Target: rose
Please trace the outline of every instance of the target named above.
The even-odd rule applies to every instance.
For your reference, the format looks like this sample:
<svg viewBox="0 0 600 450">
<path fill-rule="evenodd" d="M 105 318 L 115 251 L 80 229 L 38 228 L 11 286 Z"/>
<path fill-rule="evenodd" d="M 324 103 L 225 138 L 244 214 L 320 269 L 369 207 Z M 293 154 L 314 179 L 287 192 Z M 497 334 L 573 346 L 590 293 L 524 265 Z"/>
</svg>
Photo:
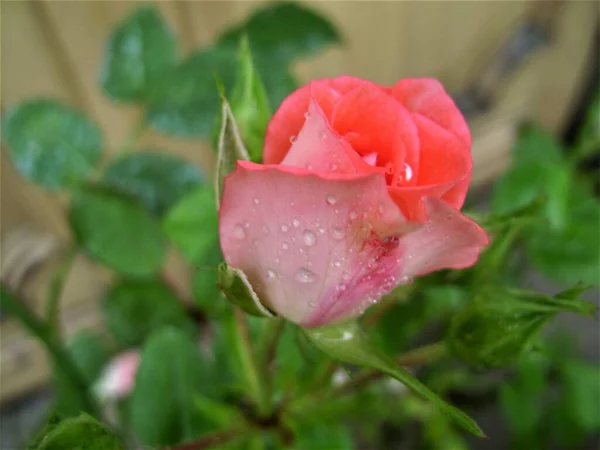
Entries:
<svg viewBox="0 0 600 450">
<path fill-rule="evenodd" d="M 488 240 L 484 231 L 459 212 L 464 201 L 471 175 L 470 134 L 465 121 L 439 82 L 431 79 L 403 79 L 390 89 L 351 76 L 316 81 L 296 91 L 284 100 L 268 125 L 263 155 L 264 165 L 238 160 L 236 170 L 225 178 L 219 213 L 221 248 L 228 264 L 243 271 L 263 304 L 280 315 L 305 327 L 320 326 L 358 316 L 370 305 L 399 284 L 410 282 L 413 277 L 444 268 L 460 269 L 472 266 Z"/>
</svg>

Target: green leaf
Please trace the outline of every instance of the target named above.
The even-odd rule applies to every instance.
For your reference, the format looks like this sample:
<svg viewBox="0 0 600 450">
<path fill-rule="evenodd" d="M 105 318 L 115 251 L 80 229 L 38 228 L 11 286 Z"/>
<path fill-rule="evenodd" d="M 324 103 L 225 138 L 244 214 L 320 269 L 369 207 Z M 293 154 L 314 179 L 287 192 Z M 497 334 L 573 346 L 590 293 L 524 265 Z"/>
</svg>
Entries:
<svg viewBox="0 0 600 450">
<path fill-rule="evenodd" d="M 71 203 L 70 218 L 73 229 L 80 244 L 96 259 L 117 271 L 136 276 L 150 275 L 161 269 L 165 256 L 165 243 L 160 227 L 153 217 L 142 206 L 132 199 L 102 186 L 87 186 L 75 192 Z"/>
<path fill-rule="evenodd" d="M 194 335 L 194 325 L 188 317 L 180 301 L 172 291 L 162 282 L 158 280 L 123 280 L 114 285 L 104 299 L 103 306 L 104 320 L 115 339 L 125 347 L 139 346 L 154 330 L 170 325 L 188 333 L 190 337 Z"/>
<path fill-rule="evenodd" d="M 244 34 L 248 36 L 251 46 L 257 54 L 269 55 L 272 59 L 287 63 L 298 57 L 308 56 L 313 54 L 330 44 L 341 42 L 340 35 L 331 23 L 314 11 L 296 3 L 288 2 L 279 2 L 267 5 L 255 11 L 246 21 L 227 30 L 221 35 L 218 41 L 220 45 L 236 46 Z"/>
<path fill-rule="evenodd" d="M 191 263 L 202 264 L 208 256 L 213 253 L 218 239 L 218 218 L 216 210 L 214 193 L 210 187 L 202 186 L 183 197 L 168 213 L 163 222 L 163 229 L 166 235 Z"/>
<path fill-rule="evenodd" d="M 591 284 L 599 284 L 598 274 L 600 270 L 600 235 L 598 231 L 600 227 L 600 210 L 597 199 L 577 185 L 569 200 L 569 221 L 562 229 L 552 229 L 542 224 L 531 229 L 526 237 L 525 244 L 527 255 L 532 264 L 547 276 L 561 283 L 570 284 L 580 282 Z"/>
<path fill-rule="evenodd" d="M 254 54 L 254 63 L 259 75 L 266 90 L 271 110 L 275 111 L 286 97 L 299 87 L 298 83 L 287 65 L 272 59 L 267 55 L 262 55 Z"/>
<path fill-rule="evenodd" d="M 231 98 L 231 109 L 236 120 L 242 137 L 252 161 L 259 163 L 262 159 L 262 153 L 266 128 L 271 116 L 269 101 L 267 94 L 254 64 L 247 37 L 245 36 L 241 39 L 239 51 L 239 66 L 236 81 Z"/>
<path fill-rule="evenodd" d="M 165 72 L 175 66 L 177 58 L 176 43 L 175 38 L 158 10 L 153 5 L 146 5 L 119 23 L 109 38 L 105 53 L 104 66 L 101 75 L 101 83 L 105 92 L 114 99 L 126 102 L 140 102 L 148 99 L 148 90 L 157 83 Z"/>
<path fill-rule="evenodd" d="M 146 342 L 142 352 L 142 357 L 130 403 L 130 414 L 131 428 L 142 443 L 151 446 L 160 446 L 175 445 L 184 441 L 193 439 L 201 434 L 205 429 L 202 415 L 198 411 L 194 402 L 195 397 L 211 390 L 211 385 L 208 361 L 201 356 L 195 343 L 182 331 L 172 328 L 155 331 Z"/>
<path fill-rule="evenodd" d="M 98 127 L 78 111 L 50 100 L 40 99 L 25 102 L 10 109 L 3 121 L 3 140 L 7 145 L 9 154 L 16 169 L 26 178 L 50 189 L 70 187 L 79 183 L 91 175 L 100 158 L 103 145 L 103 137 Z"/>
<path fill-rule="evenodd" d="M 396 379 L 404 384 L 415 393 L 428 400 L 437 407 L 458 425 L 478 437 L 485 437 L 484 433 L 474 421 L 463 412 L 445 402 L 411 374 L 386 355 L 377 349 L 355 322 L 346 322 L 341 324 L 332 325 L 325 327 L 304 329 L 306 336 L 319 348 L 331 357 L 347 363 L 376 369 Z"/>
<path fill-rule="evenodd" d="M 218 268 L 217 278 L 219 288 L 226 298 L 249 314 L 261 317 L 273 317 L 273 315 L 261 302 L 243 271 L 229 266 L 226 262 L 222 262 Z"/>
<path fill-rule="evenodd" d="M 517 141 L 512 150 L 512 152 L 517 164 L 525 162 L 535 162 L 543 164 L 550 163 L 560 163 L 564 162 L 564 150 L 561 145 L 548 131 L 537 125 L 531 123 L 521 127 Z"/>
<path fill-rule="evenodd" d="M 215 72 L 228 90 L 234 83 L 236 62 L 237 58 L 235 49 L 211 48 L 194 53 L 164 76 L 161 80 L 151 91 L 150 96 L 151 100 L 146 109 L 147 121 L 156 130 L 169 135 L 184 137 L 208 137 L 215 125 L 219 110 L 219 96 L 215 81 Z"/>
<path fill-rule="evenodd" d="M 110 353 L 106 345 L 97 333 L 87 330 L 77 332 L 77 333 L 67 340 L 66 347 L 69 354 L 74 364 L 90 387 L 101 373 L 104 366 L 110 359 Z M 56 391 L 56 410 L 65 416 L 74 416 L 85 410 L 85 406 L 81 400 L 75 387 L 72 386 L 68 377 L 61 371 L 59 367 L 55 367 Z"/>
<path fill-rule="evenodd" d="M 184 160 L 164 153 L 152 152 L 143 152 L 123 156 L 110 164 L 104 174 L 103 183 L 115 189 L 138 199 L 151 211 L 160 217 L 174 204 L 191 191 L 203 183 L 204 179 L 199 170 L 192 164 Z"/>
<path fill-rule="evenodd" d="M 294 448 L 305 450 L 316 450 L 329 449 L 334 450 L 338 449 L 349 450 L 356 448 L 351 434 L 348 428 L 339 423 L 323 423 L 321 424 L 301 424 L 294 429 L 295 435 Z"/>
<path fill-rule="evenodd" d="M 107 427 L 88 415 L 83 414 L 78 417 L 65 419 L 43 430 L 45 434 L 37 438 L 35 442 L 27 448 L 30 450 L 62 450 L 66 449 L 73 450 L 125 450 L 125 447 L 118 437 Z"/>
<path fill-rule="evenodd" d="M 561 375 L 564 403 L 564 407 L 567 409 L 568 413 L 579 427 L 587 433 L 600 431 L 600 367 L 596 364 L 592 364 L 586 361 L 575 360 L 571 359 L 563 364 L 561 368 Z"/>
</svg>

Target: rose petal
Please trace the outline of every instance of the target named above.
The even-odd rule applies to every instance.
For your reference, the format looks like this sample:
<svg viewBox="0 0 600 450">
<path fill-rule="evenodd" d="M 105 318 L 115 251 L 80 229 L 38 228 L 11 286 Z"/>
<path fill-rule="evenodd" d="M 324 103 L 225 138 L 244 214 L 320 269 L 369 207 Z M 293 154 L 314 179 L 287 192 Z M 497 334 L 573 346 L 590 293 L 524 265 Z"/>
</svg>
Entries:
<svg viewBox="0 0 600 450">
<path fill-rule="evenodd" d="M 426 117 L 456 136 L 465 143 L 467 147 L 471 147 L 471 136 L 467 125 L 462 115 L 439 81 L 431 78 L 417 78 L 413 79 L 403 79 L 396 83 L 390 90 L 391 95 L 400 101 L 409 111 L 417 113 Z"/>
<path fill-rule="evenodd" d="M 323 111 L 314 99 L 310 99 L 306 121 L 289 151 L 280 165 L 301 167 L 320 172 L 325 176 L 332 173 L 371 173 L 377 171 L 383 173 L 385 169 L 372 167 L 367 163 L 330 127 Z"/>
<path fill-rule="evenodd" d="M 478 225 L 442 200 L 434 197 L 426 197 L 424 201 L 428 222 L 417 230 L 404 236 L 400 241 L 399 252 L 402 258 L 400 277 L 411 277 L 424 275 L 440 269 L 461 269 L 469 267 L 475 263 L 481 250 L 490 243 L 486 233 Z"/>
<path fill-rule="evenodd" d="M 397 101 L 374 83 L 364 82 L 341 97 L 335 104 L 331 120 L 332 126 L 357 152 L 363 156 L 376 152 L 378 156 L 378 163 L 383 166 L 387 163 L 393 163 L 396 172 L 404 171 L 404 163 L 412 167 L 414 181 L 418 175 L 419 151 L 419 141 L 416 128 L 408 111 Z"/>
<path fill-rule="evenodd" d="M 406 221 L 388 194 L 383 174 L 361 175 L 333 174 L 327 179 L 300 168 L 283 166 L 265 166 L 239 161 L 236 170 L 226 178 L 220 210 L 220 237 L 223 254 L 227 262 L 245 273 L 259 296 L 272 310 L 292 321 L 308 326 L 314 326 L 335 317 L 360 314 L 360 308 L 380 291 L 383 280 L 388 274 L 372 274 L 379 267 L 368 267 L 368 261 L 386 254 L 388 249 L 384 238 L 406 227 Z"/>
<path fill-rule="evenodd" d="M 278 164 L 284 159 L 291 146 L 290 137 L 296 136 L 304 125 L 305 119 L 304 115 L 308 109 L 311 96 L 315 99 L 328 119 L 330 118 L 334 103 L 341 95 L 365 81 L 357 78 L 344 76 L 330 79 L 315 80 L 308 85 L 296 90 L 285 99 L 273 116 L 267 128 L 263 156 L 264 164 Z"/>
</svg>

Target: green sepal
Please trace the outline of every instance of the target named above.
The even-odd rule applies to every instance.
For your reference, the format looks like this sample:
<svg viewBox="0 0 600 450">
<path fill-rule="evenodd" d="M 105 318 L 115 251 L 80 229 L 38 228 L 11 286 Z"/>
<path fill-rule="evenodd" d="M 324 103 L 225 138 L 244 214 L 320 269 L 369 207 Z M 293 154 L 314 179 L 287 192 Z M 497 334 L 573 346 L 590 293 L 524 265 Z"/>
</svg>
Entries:
<svg viewBox="0 0 600 450">
<path fill-rule="evenodd" d="M 229 266 L 226 262 L 222 262 L 218 267 L 217 272 L 217 279 L 218 286 L 222 293 L 226 297 L 234 304 L 246 312 L 252 315 L 262 317 L 275 317 L 260 301 L 243 271 Z"/>
<path fill-rule="evenodd" d="M 308 328 L 303 330 L 306 336 L 321 350 L 333 358 L 347 363 L 370 368 L 378 370 L 400 381 L 416 394 L 431 402 L 457 424 L 474 435 L 480 437 L 486 436 L 474 420 L 458 409 L 443 400 L 405 369 L 401 367 L 391 358 L 377 349 L 356 322 L 352 321 L 318 328 Z"/>
</svg>

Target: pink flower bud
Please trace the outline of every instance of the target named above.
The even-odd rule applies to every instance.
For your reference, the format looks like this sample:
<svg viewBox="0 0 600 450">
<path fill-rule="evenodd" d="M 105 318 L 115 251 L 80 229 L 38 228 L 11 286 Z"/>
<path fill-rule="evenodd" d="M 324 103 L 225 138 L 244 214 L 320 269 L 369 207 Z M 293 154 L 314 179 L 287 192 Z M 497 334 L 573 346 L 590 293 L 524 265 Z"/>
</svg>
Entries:
<svg viewBox="0 0 600 450">
<path fill-rule="evenodd" d="M 140 361 L 140 355 L 138 351 L 134 350 L 122 353 L 113 359 L 105 368 L 100 378 L 94 387 L 94 390 L 101 399 L 119 399 L 128 395 L 133 388 L 137 371 Z"/>
</svg>

